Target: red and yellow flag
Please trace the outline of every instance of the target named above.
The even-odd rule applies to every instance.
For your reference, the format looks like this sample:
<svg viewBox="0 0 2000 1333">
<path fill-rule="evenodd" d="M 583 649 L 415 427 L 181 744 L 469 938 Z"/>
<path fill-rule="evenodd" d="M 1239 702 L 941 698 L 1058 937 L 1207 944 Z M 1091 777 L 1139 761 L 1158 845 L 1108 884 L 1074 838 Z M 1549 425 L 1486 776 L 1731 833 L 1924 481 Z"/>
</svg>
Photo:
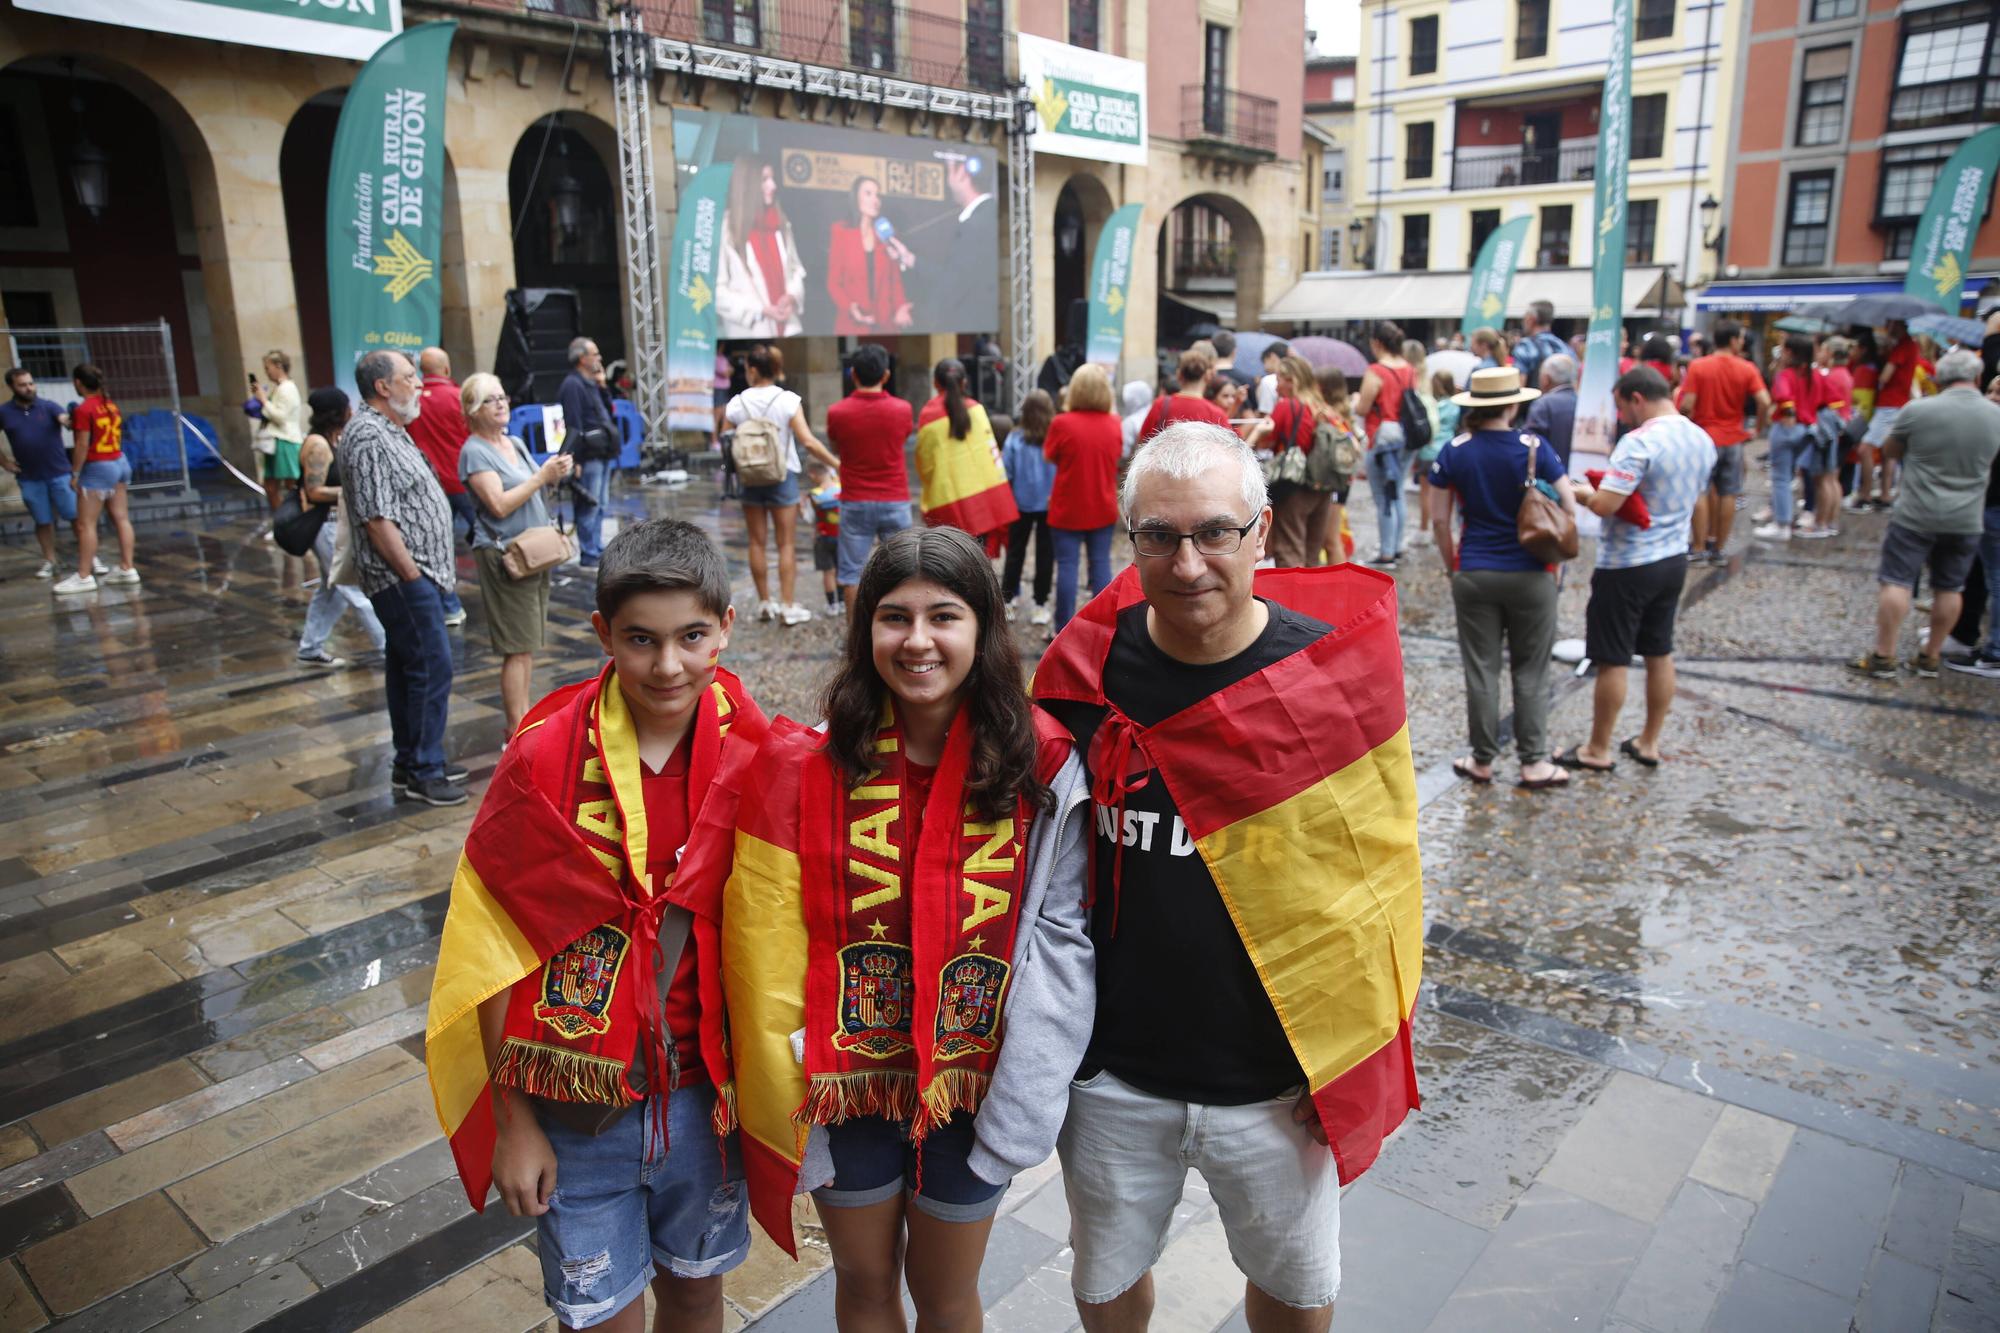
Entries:
<svg viewBox="0 0 2000 1333">
<path fill-rule="evenodd" d="M 977 537 L 1006 527 L 1020 517 L 986 411 L 976 402 L 967 402 L 971 428 L 964 439 L 954 439 L 941 400 L 934 399 L 921 416 L 917 437 L 916 464 L 921 485 L 920 506 L 926 525 L 957 527 Z"/>
<path fill-rule="evenodd" d="M 1409 1030 L 1421 974 L 1423 928 L 1415 779 L 1408 736 L 1394 580 L 1374 571 L 1345 566 L 1257 571 L 1257 594 L 1334 627 L 1315 643 L 1150 728 L 1134 727 L 1134 743 L 1166 784 L 1245 945 L 1302 1068 L 1345 1184 L 1373 1165 L 1384 1139 L 1419 1102 Z M 1035 697 L 1107 707 L 1101 675 L 1121 611 L 1144 600 L 1135 569 L 1129 568 L 1065 627 L 1035 672 Z"/>
</svg>

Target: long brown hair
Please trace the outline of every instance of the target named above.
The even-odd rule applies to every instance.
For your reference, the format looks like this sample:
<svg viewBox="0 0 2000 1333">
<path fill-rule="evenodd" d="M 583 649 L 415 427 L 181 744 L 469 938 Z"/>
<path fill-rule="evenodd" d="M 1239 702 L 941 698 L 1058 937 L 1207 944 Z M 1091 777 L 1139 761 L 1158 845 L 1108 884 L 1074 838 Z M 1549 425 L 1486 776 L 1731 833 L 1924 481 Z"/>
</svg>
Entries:
<svg viewBox="0 0 2000 1333">
<path fill-rule="evenodd" d="M 763 157 L 743 156 L 735 159 L 732 171 L 725 214 L 727 246 L 746 257 L 749 253 L 749 236 L 765 209 L 762 191 L 762 173 L 771 166 Z M 782 221 L 782 229 L 789 231 L 790 221 L 784 218 L 782 207 L 774 204 Z"/>
<path fill-rule="evenodd" d="M 872 621 L 880 601 L 903 583 L 919 578 L 939 585 L 964 601 L 976 618 L 979 633 L 972 668 L 958 693 L 972 731 L 972 755 L 965 787 L 968 799 L 984 818 L 997 819 L 1008 814 L 1017 798 L 1047 809 L 1053 796 L 1037 777 L 1037 740 L 1015 640 L 1004 611 L 999 583 L 981 545 L 955 528 L 910 528 L 882 540 L 859 575 L 843 663 L 825 691 L 821 707 L 827 719 L 827 750 L 852 788 L 873 771 L 874 742 L 889 690 L 873 663 Z"/>
<path fill-rule="evenodd" d="M 1053 401 L 1047 391 L 1036 389 L 1030 391 L 1022 400 L 1018 411 L 1016 425 L 1027 443 L 1039 446 L 1044 440 L 1055 413 Z"/>
<path fill-rule="evenodd" d="M 970 419 L 966 389 L 966 372 L 962 362 L 955 358 L 947 357 L 938 362 L 934 370 L 934 384 L 943 396 L 951 438 L 964 440 L 969 435 Z"/>
</svg>

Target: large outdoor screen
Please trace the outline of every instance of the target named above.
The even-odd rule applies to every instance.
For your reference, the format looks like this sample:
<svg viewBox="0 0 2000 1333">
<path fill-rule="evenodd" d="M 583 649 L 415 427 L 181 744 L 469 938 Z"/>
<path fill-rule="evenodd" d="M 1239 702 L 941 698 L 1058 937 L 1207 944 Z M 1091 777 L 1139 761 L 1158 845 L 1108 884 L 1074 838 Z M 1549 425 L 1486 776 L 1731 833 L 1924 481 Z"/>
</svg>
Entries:
<svg viewBox="0 0 2000 1333">
<path fill-rule="evenodd" d="M 674 136 L 682 200 L 691 197 L 703 172 L 728 167 L 714 272 L 715 336 L 724 339 L 834 334 L 851 336 L 994 331 L 998 324 L 999 205 L 995 154 L 975 145 L 739 115 L 675 111 Z"/>
</svg>

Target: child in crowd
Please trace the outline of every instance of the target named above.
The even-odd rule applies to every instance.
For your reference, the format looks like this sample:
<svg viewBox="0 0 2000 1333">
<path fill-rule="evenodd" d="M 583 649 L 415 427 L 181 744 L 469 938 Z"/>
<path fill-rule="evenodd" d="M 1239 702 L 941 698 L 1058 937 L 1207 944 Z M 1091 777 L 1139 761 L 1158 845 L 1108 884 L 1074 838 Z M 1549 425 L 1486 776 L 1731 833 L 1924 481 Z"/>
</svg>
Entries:
<svg viewBox="0 0 2000 1333">
<path fill-rule="evenodd" d="M 831 616 L 841 614 L 844 608 L 836 580 L 840 523 L 840 479 L 836 469 L 817 459 L 812 459 L 807 469 L 812 486 L 802 506 L 802 515 L 814 523 L 813 561 L 815 569 L 820 572 L 825 601 L 826 613 Z"/>
<path fill-rule="evenodd" d="M 1017 620 L 1022 609 L 1020 599 L 1022 578 L 1031 538 L 1034 544 L 1033 609 L 1029 622 L 1035 627 L 1047 626 L 1051 620 L 1050 596 L 1054 577 L 1054 548 L 1047 513 L 1056 467 L 1045 459 L 1041 448 L 1056 411 L 1050 394 L 1037 388 L 1025 396 L 1020 404 L 1018 425 L 1006 434 L 1001 461 L 1020 513 L 1008 534 L 1001 584 L 1009 618 Z"/>
</svg>

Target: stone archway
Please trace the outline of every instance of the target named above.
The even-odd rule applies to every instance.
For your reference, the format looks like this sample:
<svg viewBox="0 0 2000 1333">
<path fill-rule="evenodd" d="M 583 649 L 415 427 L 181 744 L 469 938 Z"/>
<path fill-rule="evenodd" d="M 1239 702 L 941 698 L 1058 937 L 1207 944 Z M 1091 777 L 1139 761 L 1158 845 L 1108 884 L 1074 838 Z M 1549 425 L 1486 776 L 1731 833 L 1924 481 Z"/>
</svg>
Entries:
<svg viewBox="0 0 2000 1333">
<path fill-rule="evenodd" d="M 1204 193 L 1182 198 L 1160 223 L 1157 262 L 1159 301 L 1157 322 L 1162 345 L 1186 345 L 1184 331 L 1196 323 L 1213 322 L 1232 328 L 1258 327 L 1264 305 L 1264 235 L 1257 218 L 1237 200 L 1220 194 Z"/>
<path fill-rule="evenodd" d="M 522 287 L 568 287 L 579 292 L 584 333 L 598 342 L 607 364 L 624 358 L 627 340 L 615 134 L 610 127 L 596 118 L 563 110 L 538 119 L 517 140 L 508 169 L 508 202 L 512 232 L 515 285 Z"/>
<path fill-rule="evenodd" d="M 1090 265 L 1098 236 L 1114 207 L 1108 191 L 1096 177 L 1082 170 L 1070 174 L 1057 194 L 1049 239 L 1053 285 L 1053 315 L 1058 343 L 1072 339 L 1072 311 L 1075 301 L 1087 299 Z"/>
</svg>

